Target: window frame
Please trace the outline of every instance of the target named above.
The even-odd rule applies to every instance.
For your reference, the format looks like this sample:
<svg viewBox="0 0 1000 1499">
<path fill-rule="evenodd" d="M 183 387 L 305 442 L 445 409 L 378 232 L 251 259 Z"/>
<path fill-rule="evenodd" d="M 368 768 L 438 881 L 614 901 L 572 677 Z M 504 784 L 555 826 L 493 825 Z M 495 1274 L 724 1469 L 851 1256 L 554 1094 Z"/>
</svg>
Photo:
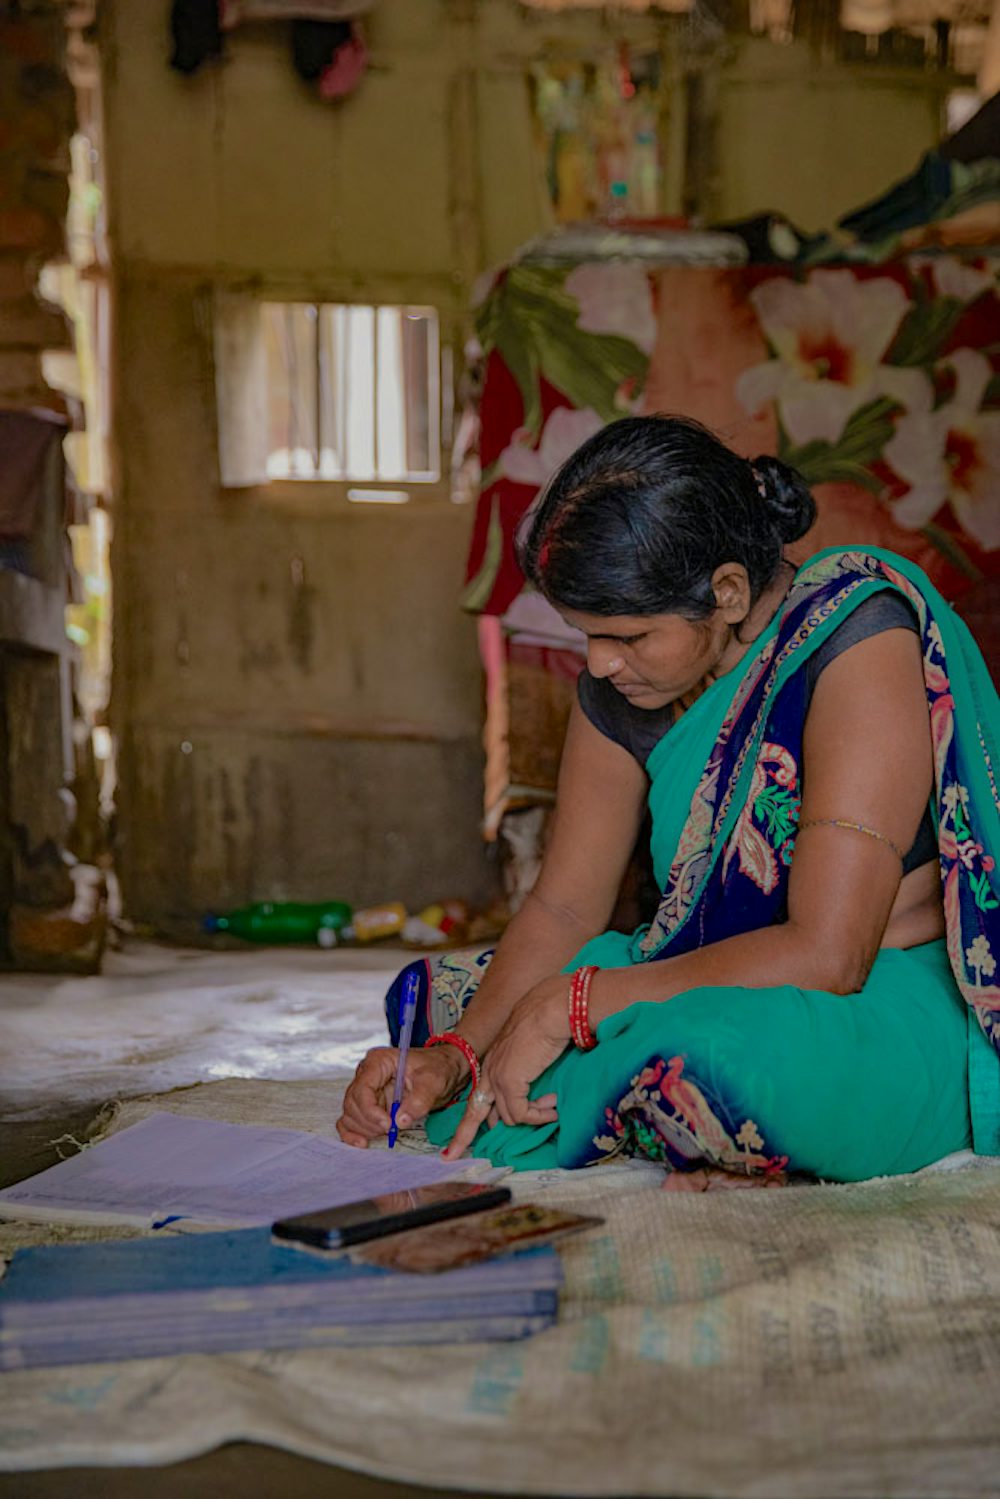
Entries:
<svg viewBox="0 0 1000 1499">
<path fill-rule="evenodd" d="M 454 420 L 454 341 L 458 319 L 452 295 L 439 296 L 437 287 L 385 284 L 338 286 L 213 286 L 208 311 L 211 330 L 219 488 L 225 492 L 256 491 L 286 507 L 312 512 L 321 504 L 352 512 L 384 512 L 444 502 L 451 508 L 450 452 Z M 267 474 L 268 439 L 267 378 L 263 307 L 283 303 L 306 306 L 389 307 L 429 314 L 434 347 L 428 359 L 430 394 L 434 406 L 430 412 L 431 454 L 437 458 L 436 476 L 362 479 L 318 474 L 302 476 Z M 383 503 L 375 496 L 404 490 L 406 503 Z M 370 491 L 369 502 L 350 495 L 350 491 Z"/>
</svg>

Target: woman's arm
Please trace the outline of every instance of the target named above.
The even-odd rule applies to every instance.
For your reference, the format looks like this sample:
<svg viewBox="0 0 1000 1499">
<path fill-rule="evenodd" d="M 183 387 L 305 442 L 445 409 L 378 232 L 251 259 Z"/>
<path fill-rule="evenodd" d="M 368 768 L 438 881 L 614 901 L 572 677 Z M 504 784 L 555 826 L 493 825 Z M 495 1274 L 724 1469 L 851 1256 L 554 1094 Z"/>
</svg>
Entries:
<svg viewBox="0 0 1000 1499">
<path fill-rule="evenodd" d="M 600 733 L 574 705 L 562 759 L 552 831 L 535 890 L 506 929 L 478 991 L 457 1028 L 482 1058 L 522 997 L 564 966 L 585 941 L 605 928 L 638 834 L 647 791 L 646 776 L 630 754 Z M 386 1133 L 398 1054 L 395 1048 L 377 1047 L 364 1057 L 346 1094 L 338 1131 L 346 1142 L 359 1147 Z M 456 1047 L 434 1047 L 410 1053 L 400 1124 L 404 1127 L 447 1103 L 466 1080 L 469 1068 Z M 526 1116 L 540 1123 L 547 1113 L 529 1104 Z"/>
<path fill-rule="evenodd" d="M 662 1002 L 700 986 L 770 987 L 781 983 L 845 994 L 861 989 L 876 955 L 901 881 L 900 859 L 886 843 L 862 834 L 830 826 L 802 831 L 789 875 L 788 922 L 714 943 L 678 957 L 595 973 L 589 991 L 591 1025 L 639 1001 Z M 933 784 L 932 750 L 919 643 L 909 630 L 890 630 L 857 643 L 835 659 L 818 678 L 804 732 L 802 820 L 842 818 L 868 825 L 902 848 L 911 846 Z M 445 1155 L 455 1159 L 470 1144 L 488 1111 L 489 1122 L 539 1122 L 556 1116 L 553 1096 L 529 1101 L 530 1084 L 567 1046 L 569 981 L 562 976 L 545 979 L 521 999 L 496 1040 L 484 1073 L 484 1088 L 496 1102 L 487 1110 L 470 1105 Z"/>
<path fill-rule="evenodd" d="M 559 972 L 586 941 L 606 929 L 641 823 L 648 787 L 646 776 L 631 754 L 599 732 L 574 703 L 560 767 L 556 806 L 539 877 L 529 897 L 507 927 L 478 991 L 456 1029 L 481 1057 L 486 1053 L 517 1001 L 543 979 Z"/>
<path fill-rule="evenodd" d="M 592 1024 L 638 1000 L 665 1000 L 694 987 L 713 984 L 764 987 L 783 983 L 846 994 L 862 988 L 878 950 L 902 879 L 900 860 L 890 847 L 868 835 L 824 825 L 800 833 L 789 876 L 787 923 L 721 941 L 681 956 L 596 975 L 589 994 Z M 834 659 L 818 679 L 806 722 L 803 747 L 801 823 L 835 817 L 865 824 L 904 849 L 911 846 L 933 786 L 932 747 L 918 636 L 895 628 L 859 642 Z"/>
</svg>

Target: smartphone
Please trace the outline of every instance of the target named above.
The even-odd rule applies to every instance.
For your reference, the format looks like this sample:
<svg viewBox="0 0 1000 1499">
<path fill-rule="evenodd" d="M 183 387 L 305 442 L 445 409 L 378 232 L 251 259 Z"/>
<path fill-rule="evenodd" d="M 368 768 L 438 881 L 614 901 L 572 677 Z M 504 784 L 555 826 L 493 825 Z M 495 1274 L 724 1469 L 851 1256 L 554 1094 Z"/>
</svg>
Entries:
<svg viewBox="0 0 1000 1499">
<path fill-rule="evenodd" d="M 406 1230 L 503 1206 L 510 1201 L 511 1193 L 507 1187 L 465 1183 L 445 1183 L 388 1194 L 280 1220 L 271 1226 L 275 1237 L 321 1248 L 343 1248 Z"/>
</svg>

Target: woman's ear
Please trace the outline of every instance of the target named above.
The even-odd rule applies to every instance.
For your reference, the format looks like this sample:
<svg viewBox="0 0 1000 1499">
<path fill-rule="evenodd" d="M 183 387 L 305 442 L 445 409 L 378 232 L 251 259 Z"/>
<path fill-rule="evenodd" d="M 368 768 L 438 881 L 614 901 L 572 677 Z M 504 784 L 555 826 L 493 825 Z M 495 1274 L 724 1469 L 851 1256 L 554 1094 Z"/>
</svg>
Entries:
<svg viewBox="0 0 1000 1499">
<path fill-rule="evenodd" d="M 743 564 L 727 562 L 719 565 L 713 573 L 711 582 L 718 610 L 727 624 L 735 626 L 743 622 L 750 613 L 752 595 L 748 574 Z"/>
</svg>

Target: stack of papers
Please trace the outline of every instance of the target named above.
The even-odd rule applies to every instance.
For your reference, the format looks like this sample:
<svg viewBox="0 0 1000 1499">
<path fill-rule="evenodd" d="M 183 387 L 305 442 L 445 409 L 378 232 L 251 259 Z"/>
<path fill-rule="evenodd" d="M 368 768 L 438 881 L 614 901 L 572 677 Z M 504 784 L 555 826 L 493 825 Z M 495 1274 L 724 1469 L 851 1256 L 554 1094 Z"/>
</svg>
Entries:
<svg viewBox="0 0 1000 1499">
<path fill-rule="evenodd" d="M 390 1192 L 403 1191 L 469 1175 L 496 1175 L 484 1161 L 443 1162 L 440 1157 L 354 1148 L 334 1140 L 294 1130 L 231 1124 L 158 1112 L 32 1178 L 0 1191 L 0 1217 L 76 1223 L 118 1223 L 144 1227 L 253 1226 Z"/>
<path fill-rule="evenodd" d="M 30 1248 L 16 1252 L 0 1285 L 0 1370 L 203 1352 L 269 1348 L 456 1342 L 521 1338 L 553 1324 L 562 1274 L 558 1254 L 547 1246 L 432 1276 L 406 1273 L 298 1249 L 272 1240 L 267 1229 Z"/>
</svg>

